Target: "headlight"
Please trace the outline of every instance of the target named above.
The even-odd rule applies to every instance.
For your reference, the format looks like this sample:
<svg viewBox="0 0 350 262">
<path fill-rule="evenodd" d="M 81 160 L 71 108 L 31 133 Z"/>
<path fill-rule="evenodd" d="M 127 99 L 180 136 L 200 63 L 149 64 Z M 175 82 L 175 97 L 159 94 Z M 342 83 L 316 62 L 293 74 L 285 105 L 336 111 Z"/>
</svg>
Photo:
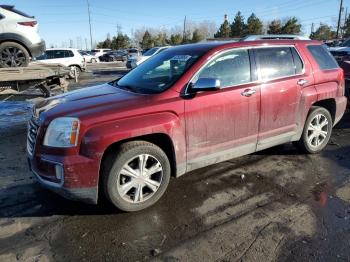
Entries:
<svg viewBox="0 0 350 262">
<path fill-rule="evenodd" d="M 45 135 L 44 142 L 44 146 L 57 147 L 64 147 L 62 148 L 72 147 L 76 146 L 78 141 L 80 122 L 78 118 L 68 117 L 55 118 L 51 123 L 50 123 Z"/>
</svg>

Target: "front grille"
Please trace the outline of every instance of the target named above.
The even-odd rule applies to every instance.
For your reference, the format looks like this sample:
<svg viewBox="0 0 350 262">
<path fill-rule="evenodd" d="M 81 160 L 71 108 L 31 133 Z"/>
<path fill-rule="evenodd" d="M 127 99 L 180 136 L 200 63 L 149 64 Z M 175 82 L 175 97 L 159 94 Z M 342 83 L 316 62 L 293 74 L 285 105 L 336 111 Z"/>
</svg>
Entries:
<svg viewBox="0 0 350 262">
<path fill-rule="evenodd" d="M 34 153 L 35 146 L 39 125 L 34 118 L 31 118 L 28 123 L 27 143 L 27 151 L 29 155 L 30 156 L 32 157 Z"/>
</svg>

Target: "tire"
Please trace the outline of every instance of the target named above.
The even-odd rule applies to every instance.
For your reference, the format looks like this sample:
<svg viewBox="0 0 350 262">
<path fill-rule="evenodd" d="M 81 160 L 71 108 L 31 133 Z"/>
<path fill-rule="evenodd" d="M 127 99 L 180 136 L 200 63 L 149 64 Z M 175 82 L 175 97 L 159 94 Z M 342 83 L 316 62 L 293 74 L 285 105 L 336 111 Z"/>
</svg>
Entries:
<svg viewBox="0 0 350 262">
<path fill-rule="evenodd" d="M 138 211 L 149 207 L 156 203 L 163 195 L 169 183 L 171 173 L 171 169 L 169 161 L 164 151 L 157 146 L 151 143 L 143 141 L 133 141 L 121 145 L 116 155 L 111 155 L 105 159 L 102 168 L 102 179 L 103 189 L 106 196 L 116 207 L 123 211 L 130 212 Z M 145 163 L 146 170 L 144 171 L 149 173 L 152 167 L 155 173 L 140 175 L 139 171 L 141 166 L 140 156 L 147 156 Z M 128 170 L 132 170 L 131 177 Z M 141 192 L 140 195 L 136 193 Z M 145 158 L 141 157 L 144 161 Z"/>
<path fill-rule="evenodd" d="M 312 108 L 306 120 L 302 135 L 300 140 L 294 143 L 299 149 L 306 153 L 313 154 L 318 153 L 323 150 L 329 141 L 332 131 L 333 123 L 332 118 L 328 110 L 322 107 L 312 107 Z"/>
<path fill-rule="evenodd" d="M 69 76 L 71 79 L 75 79 L 76 78 L 75 73 L 77 74 L 77 78 L 79 78 L 81 71 L 80 67 L 76 66 L 72 65 L 74 66 L 70 66 L 71 71 L 69 72 Z"/>
<path fill-rule="evenodd" d="M 28 66 L 30 60 L 30 56 L 29 53 L 24 46 L 14 42 L 4 42 L 0 44 L 0 68 L 17 67 L 24 67 Z"/>
</svg>

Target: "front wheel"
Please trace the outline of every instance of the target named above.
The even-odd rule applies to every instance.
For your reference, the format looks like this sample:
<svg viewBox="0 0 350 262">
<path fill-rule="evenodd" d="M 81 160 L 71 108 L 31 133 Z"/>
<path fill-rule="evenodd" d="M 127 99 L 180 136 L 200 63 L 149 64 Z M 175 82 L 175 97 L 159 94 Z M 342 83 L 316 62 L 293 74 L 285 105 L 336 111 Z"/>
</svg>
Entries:
<svg viewBox="0 0 350 262">
<path fill-rule="evenodd" d="M 307 153 L 315 154 L 319 152 L 324 149 L 328 142 L 330 138 L 332 130 L 333 124 L 332 118 L 328 110 L 324 108 L 320 107 L 313 107 L 307 118 L 302 135 L 301 139 L 297 142 L 295 144 L 298 148 Z"/>
<path fill-rule="evenodd" d="M 119 209 L 129 212 L 142 210 L 156 203 L 164 193 L 168 185 L 170 179 L 171 171 L 170 163 L 164 151 L 157 146 L 151 143 L 142 141 L 135 141 L 122 144 L 116 156 L 111 155 L 107 157 L 103 165 L 102 178 L 105 193 L 108 199 Z"/>
</svg>

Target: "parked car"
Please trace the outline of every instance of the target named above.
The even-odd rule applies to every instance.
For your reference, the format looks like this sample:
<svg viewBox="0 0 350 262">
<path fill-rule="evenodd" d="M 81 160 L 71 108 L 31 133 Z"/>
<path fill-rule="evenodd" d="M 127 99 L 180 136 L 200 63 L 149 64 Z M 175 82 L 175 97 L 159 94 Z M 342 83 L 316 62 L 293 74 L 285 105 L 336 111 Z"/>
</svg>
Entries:
<svg viewBox="0 0 350 262">
<path fill-rule="evenodd" d="M 285 34 L 267 34 L 263 35 L 250 35 L 245 37 L 240 40 L 243 41 L 248 41 L 265 40 L 310 40 L 310 38 L 303 36 L 299 35 Z"/>
<path fill-rule="evenodd" d="M 65 66 L 70 67 L 71 69 L 70 77 L 73 78 L 79 77 L 81 72 L 86 70 L 86 64 L 83 57 L 79 52 L 77 49 L 71 48 L 50 48 L 52 49 L 47 49 L 45 53 L 42 55 L 36 58 L 36 60 L 42 62 L 40 63 L 55 64 L 61 64 Z"/>
<path fill-rule="evenodd" d="M 101 56 L 113 50 L 109 49 L 93 49 L 95 50 L 91 50 L 91 51 L 95 57 L 99 58 Z"/>
<path fill-rule="evenodd" d="M 31 58 L 41 55 L 45 50 L 45 43 L 38 34 L 38 21 L 32 16 L 30 16 L 14 8 L 14 6 L 6 5 L 0 5 L 0 67 L 23 67 L 27 66 Z"/>
<path fill-rule="evenodd" d="M 78 52 L 82 55 L 86 63 L 95 63 L 99 61 L 99 59 L 91 53 L 90 53 L 87 51 L 79 50 Z"/>
<path fill-rule="evenodd" d="M 166 46 L 162 47 L 154 47 L 150 49 L 149 49 L 145 52 L 143 54 L 131 56 L 128 58 L 127 65 L 126 63 L 127 68 L 131 69 L 136 67 L 151 57 L 169 48 L 171 46 Z"/>
<path fill-rule="evenodd" d="M 121 61 L 124 62 L 127 60 L 128 53 L 124 51 L 111 51 L 99 57 L 100 61 L 109 62 Z"/>
<path fill-rule="evenodd" d="M 317 41 L 281 40 L 226 43 L 222 42 L 186 45 L 171 48 L 149 59 L 121 78 L 112 82 L 51 98 L 35 106 L 33 116 L 29 123 L 27 149 L 30 166 L 40 184 L 69 198 L 97 204 L 98 193 L 103 192 L 114 205 L 123 211 L 137 211 L 155 204 L 165 192 L 171 176 L 178 177 L 192 170 L 292 141 L 298 148 L 307 153 L 317 153 L 324 149 L 330 138 L 333 126 L 339 122 L 344 113 L 347 101 L 344 95 L 344 80 L 343 71 L 322 44 Z"/>
</svg>

